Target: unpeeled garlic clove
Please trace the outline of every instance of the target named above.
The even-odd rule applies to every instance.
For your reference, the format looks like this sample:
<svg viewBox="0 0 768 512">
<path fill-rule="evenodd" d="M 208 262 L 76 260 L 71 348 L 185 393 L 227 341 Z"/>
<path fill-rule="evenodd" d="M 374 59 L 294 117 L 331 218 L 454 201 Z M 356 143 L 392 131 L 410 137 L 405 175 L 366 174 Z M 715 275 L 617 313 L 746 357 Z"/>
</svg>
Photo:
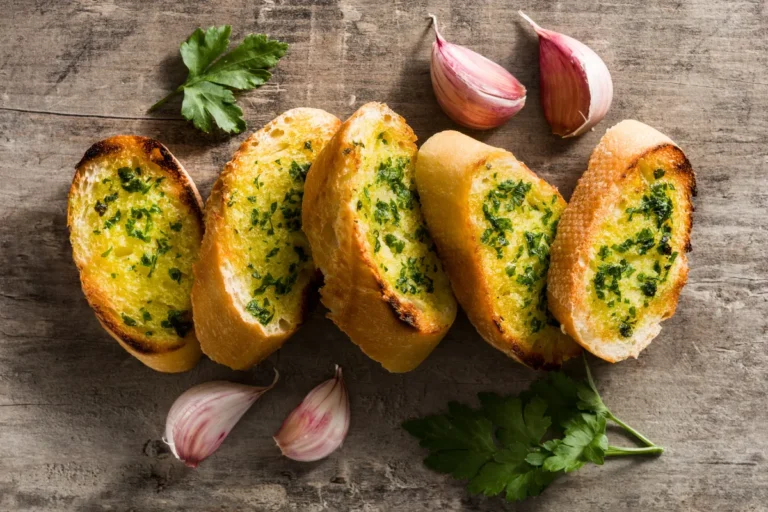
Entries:
<svg viewBox="0 0 768 512">
<path fill-rule="evenodd" d="M 591 49 L 579 41 L 568 36 L 542 28 L 520 10 L 520 15 L 531 25 L 539 36 L 540 48 L 540 70 L 541 100 L 545 116 L 554 133 L 565 138 L 583 134 L 603 119 L 611 106 L 613 94 L 613 86 L 611 76 L 603 60 Z"/>
<path fill-rule="evenodd" d="M 436 16 L 431 15 L 436 37 L 432 50 L 431 65 L 431 77 L 434 91 L 439 104 L 445 113 L 458 124 L 472 129 L 489 129 L 499 126 L 507 121 L 523 108 L 526 98 L 526 89 L 516 78 L 501 66 L 468 48 L 447 42 L 439 33 Z"/>
<path fill-rule="evenodd" d="M 173 454 L 188 466 L 193 468 L 217 450 L 234 426 L 257 399 L 276 384 L 279 374 L 275 369 L 275 376 L 271 385 L 264 387 L 258 387 L 222 381 L 207 382 L 193 387 L 185 392 L 174 402 L 167 416 L 164 441 L 168 444 Z"/>
<path fill-rule="evenodd" d="M 348 396 L 341 369 L 337 364 L 334 378 L 324 382 L 313 389 L 304 399 L 299 406 L 290 413 L 273 438 L 284 456 L 297 461 L 314 461 L 324 458 L 341 446 L 348 432 L 350 420 L 350 408 Z"/>
</svg>

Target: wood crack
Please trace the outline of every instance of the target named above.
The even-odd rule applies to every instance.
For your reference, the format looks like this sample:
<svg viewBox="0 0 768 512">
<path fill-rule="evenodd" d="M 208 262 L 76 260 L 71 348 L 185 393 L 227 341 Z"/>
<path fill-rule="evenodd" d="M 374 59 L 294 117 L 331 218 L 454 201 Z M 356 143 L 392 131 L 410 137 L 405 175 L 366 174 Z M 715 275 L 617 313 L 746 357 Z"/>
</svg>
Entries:
<svg viewBox="0 0 768 512">
<path fill-rule="evenodd" d="M 0 111 L 16 112 L 21 113 L 46 115 L 79 118 L 89 118 L 106 119 L 123 120 L 156 121 L 187 122 L 184 119 L 175 117 L 171 118 L 159 117 L 120 116 L 100 114 L 88 114 L 50 111 L 31 109 L 7 107 L 0 107 Z"/>
</svg>

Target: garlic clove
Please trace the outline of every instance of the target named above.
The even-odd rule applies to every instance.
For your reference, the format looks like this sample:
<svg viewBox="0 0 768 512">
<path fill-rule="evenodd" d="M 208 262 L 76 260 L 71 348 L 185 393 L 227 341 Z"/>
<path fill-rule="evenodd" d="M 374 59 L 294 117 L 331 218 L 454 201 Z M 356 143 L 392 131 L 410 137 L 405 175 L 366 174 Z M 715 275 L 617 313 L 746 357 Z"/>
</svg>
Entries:
<svg viewBox="0 0 768 512">
<path fill-rule="evenodd" d="M 450 43 L 443 38 L 438 29 L 437 18 L 431 14 L 436 37 L 432 50 L 431 65 L 431 76 L 434 92 L 440 106 L 449 117 L 462 126 L 475 129 L 489 129 L 499 126 L 507 121 L 523 108 L 526 98 L 526 89 L 516 78 L 501 66 L 481 55 L 465 47 Z"/>
<path fill-rule="evenodd" d="M 350 408 L 348 395 L 341 369 L 337 364 L 334 378 L 324 382 L 313 389 L 304 399 L 299 406 L 290 413 L 273 438 L 284 456 L 297 461 L 314 461 L 324 458 L 341 446 L 348 432 L 350 420 Z"/>
<path fill-rule="evenodd" d="M 611 106 L 613 95 L 613 86 L 610 72 L 602 59 L 590 48 L 579 41 L 568 36 L 542 28 L 520 10 L 520 15 L 533 27 L 539 37 L 540 47 L 540 70 L 541 100 L 545 116 L 554 133 L 565 138 L 583 134 L 603 119 Z"/>
<path fill-rule="evenodd" d="M 188 466 L 193 468 L 217 450 L 234 426 L 260 396 L 274 387 L 280 375 L 275 369 L 275 376 L 271 385 L 264 387 L 251 386 L 223 381 L 208 382 L 192 387 L 176 399 L 167 416 L 164 442 L 168 444 L 174 456 Z"/>
</svg>

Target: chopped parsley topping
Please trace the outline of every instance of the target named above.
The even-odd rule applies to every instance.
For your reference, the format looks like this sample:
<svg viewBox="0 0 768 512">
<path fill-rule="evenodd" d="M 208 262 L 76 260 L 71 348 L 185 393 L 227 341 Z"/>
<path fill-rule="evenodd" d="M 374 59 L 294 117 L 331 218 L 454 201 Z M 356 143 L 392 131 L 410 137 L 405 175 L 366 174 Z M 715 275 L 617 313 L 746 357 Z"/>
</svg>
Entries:
<svg viewBox="0 0 768 512">
<path fill-rule="evenodd" d="M 660 287 L 666 280 L 677 255 L 671 248 L 673 203 L 668 191 L 674 190 L 673 184 L 658 182 L 650 186 L 648 193 L 643 194 L 638 205 L 626 209 L 627 221 L 632 221 L 634 217 L 639 215 L 651 222 L 649 227 L 644 227 L 630 237 L 619 243 L 601 247 L 598 254 L 601 261 L 593 279 L 595 294 L 598 299 L 605 301 L 607 307 L 612 310 L 611 317 L 615 319 L 619 334 L 623 337 L 631 337 L 638 322 L 638 307 L 648 307 L 648 300 L 657 296 Z M 635 267 L 628 260 L 640 265 L 642 260 L 632 259 L 642 255 L 648 258 L 652 253 L 656 259 L 653 263 L 653 272 L 635 272 Z M 631 298 L 624 297 L 622 293 L 633 289 L 639 291 L 641 299 L 639 304 L 633 304 Z M 664 169 L 656 169 L 653 176 L 657 180 L 665 176 Z M 609 261 L 614 253 L 619 261 Z"/>
<path fill-rule="evenodd" d="M 281 276 L 275 280 L 271 273 L 268 273 L 262 278 L 260 286 L 254 290 L 253 294 L 256 296 L 263 295 L 270 287 L 274 287 L 275 295 L 285 295 L 290 292 L 298 277 L 298 273 L 294 272 L 286 276 Z"/>
<path fill-rule="evenodd" d="M 141 167 L 136 167 L 134 171 L 127 167 L 122 167 L 118 169 L 118 175 L 123 189 L 128 192 L 140 192 L 145 195 L 150 190 L 151 186 L 148 182 L 152 180 L 148 177 L 146 181 L 141 179 Z"/>
<path fill-rule="evenodd" d="M 182 311 L 172 309 L 168 311 L 167 318 L 161 322 L 161 327 L 165 329 L 173 329 L 179 337 L 184 338 L 189 331 L 193 328 L 193 324 L 191 320 L 191 316 L 190 312 L 186 310 Z"/>
<path fill-rule="evenodd" d="M 305 182 L 309 169 L 311 165 L 309 162 L 303 164 L 299 164 L 295 161 L 292 161 L 289 169 L 289 173 L 292 179 L 295 181 Z"/>
<path fill-rule="evenodd" d="M 390 233 L 385 236 L 385 243 L 394 253 L 399 254 L 402 252 L 405 246 L 405 242 L 399 239 L 394 235 Z"/>
<path fill-rule="evenodd" d="M 650 188 L 650 194 L 647 194 L 642 197 L 640 206 L 633 208 L 628 208 L 626 211 L 629 215 L 630 222 L 635 214 L 643 214 L 645 218 L 654 217 L 658 228 L 661 228 L 662 224 L 670 218 L 672 213 L 672 201 L 666 192 L 671 186 L 666 183 L 655 183 Z"/>
<path fill-rule="evenodd" d="M 104 229 L 109 229 L 111 228 L 121 220 L 121 212 L 119 209 L 113 216 L 106 221 L 105 220 Z"/>
<path fill-rule="evenodd" d="M 423 291 L 430 293 L 434 293 L 434 284 L 432 279 L 427 275 L 428 267 L 425 262 L 425 256 L 420 258 L 410 257 L 402 264 L 395 287 L 403 294 L 417 294 Z"/>
<path fill-rule="evenodd" d="M 182 273 L 179 269 L 174 267 L 169 269 L 168 272 L 169 277 L 174 281 L 180 284 L 181 282 L 182 277 Z"/>
<path fill-rule="evenodd" d="M 493 248 L 498 259 L 503 259 L 503 248 L 510 244 L 508 237 L 513 229 L 511 220 L 501 215 L 514 211 L 522 205 L 526 195 L 531 190 L 532 184 L 523 180 L 517 181 L 510 179 L 500 183 L 488 193 L 482 207 L 483 214 L 489 225 L 481 235 L 481 242 Z"/>
<path fill-rule="evenodd" d="M 125 325 L 132 327 L 137 325 L 137 324 L 136 320 L 122 312 L 121 317 Z"/>
<path fill-rule="evenodd" d="M 261 303 L 256 299 L 251 300 L 245 307 L 246 310 L 258 320 L 261 324 L 265 326 L 270 323 L 273 318 L 275 313 L 274 308 L 270 309 L 270 302 L 268 298 L 264 298 Z"/>
</svg>

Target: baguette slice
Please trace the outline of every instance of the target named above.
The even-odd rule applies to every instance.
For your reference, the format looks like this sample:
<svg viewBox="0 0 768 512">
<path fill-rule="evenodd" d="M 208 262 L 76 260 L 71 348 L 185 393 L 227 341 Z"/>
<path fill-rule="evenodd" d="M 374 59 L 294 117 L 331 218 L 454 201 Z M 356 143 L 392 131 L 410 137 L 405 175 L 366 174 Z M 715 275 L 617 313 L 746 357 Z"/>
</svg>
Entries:
<svg viewBox="0 0 768 512">
<path fill-rule="evenodd" d="M 307 179 L 303 222 L 316 264 L 325 278 L 320 299 L 330 311 L 328 315 L 366 354 L 391 372 L 407 372 L 419 365 L 446 334 L 456 315 L 456 304 L 424 223 L 413 178 L 416 153 L 416 137 L 403 118 L 381 103 L 367 103 L 349 118 L 322 152 Z"/>
<path fill-rule="evenodd" d="M 673 315 L 688 272 L 686 252 L 690 251 L 690 236 L 695 188 L 695 174 L 681 149 L 667 137 L 649 126 L 633 120 L 626 120 L 608 130 L 592 154 L 587 171 L 579 180 L 570 203 L 562 217 L 553 247 L 548 289 L 550 308 L 564 330 L 585 348 L 600 358 L 613 362 L 636 356 L 661 332 L 660 322 Z"/>
<path fill-rule="evenodd" d="M 192 301 L 198 335 L 204 353 L 217 362 L 238 370 L 246 369 L 263 360 L 280 347 L 300 326 L 305 316 L 308 296 L 315 272 L 308 243 L 301 229 L 301 211 L 305 177 L 313 161 L 342 123 L 334 116 L 320 109 L 300 108 L 285 112 L 248 138 L 224 168 L 214 186 L 206 207 L 206 231 L 199 260 L 194 269 L 196 279 L 192 292 Z"/>
<path fill-rule="evenodd" d="M 192 266 L 197 257 L 203 232 L 202 201 L 193 182 L 181 165 L 163 145 L 151 139 L 137 136 L 117 136 L 95 143 L 77 165 L 68 200 L 68 223 L 74 260 L 79 270 L 83 291 L 102 326 L 130 353 L 151 368 L 164 372 L 181 372 L 192 368 L 202 356 L 191 318 L 190 290 L 192 285 Z"/>
<path fill-rule="evenodd" d="M 445 266 L 457 299 L 480 334 L 487 342 L 513 359 L 534 369 L 553 369 L 580 352 L 580 347 L 560 331 L 547 309 L 546 282 L 549 263 L 549 246 L 554 238 L 559 216 L 567 205 L 556 189 L 538 177 L 508 151 L 487 145 L 455 131 L 445 131 L 432 136 L 420 149 L 416 167 L 416 179 L 426 221 Z"/>
</svg>

